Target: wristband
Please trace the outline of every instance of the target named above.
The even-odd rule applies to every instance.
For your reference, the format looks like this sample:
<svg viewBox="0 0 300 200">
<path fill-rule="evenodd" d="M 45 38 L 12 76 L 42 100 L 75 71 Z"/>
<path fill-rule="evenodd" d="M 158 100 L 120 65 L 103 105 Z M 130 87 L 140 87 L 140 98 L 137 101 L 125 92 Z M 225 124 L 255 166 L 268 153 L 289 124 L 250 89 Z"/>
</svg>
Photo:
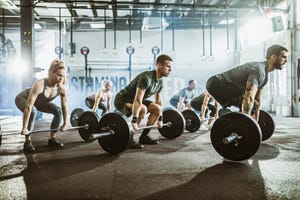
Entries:
<svg viewBox="0 0 300 200">
<path fill-rule="evenodd" d="M 138 119 L 137 117 L 132 117 L 132 121 L 130 122 L 134 123 L 137 123 Z"/>
<path fill-rule="evenodd" d="M 158 121 L 162 121 L 162 116 L 159 116 Z"/>
</svg>

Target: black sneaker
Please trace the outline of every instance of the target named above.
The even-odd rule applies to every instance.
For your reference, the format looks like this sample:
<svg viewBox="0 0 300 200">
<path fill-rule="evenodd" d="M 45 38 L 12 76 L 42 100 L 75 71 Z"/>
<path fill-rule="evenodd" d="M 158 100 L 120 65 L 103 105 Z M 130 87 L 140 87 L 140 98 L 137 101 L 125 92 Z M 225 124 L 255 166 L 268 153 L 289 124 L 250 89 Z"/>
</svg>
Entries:
<svg viewBox="0 0 300 200">
<path fill-rule="evenodd" d="M 23 151 L 26 152 L 32 152 L 36 150 L 34 146 L 32 144 L 30 140 L 25 142 L 24 141 Z"/>
<path fill-rule="evenodd" d="M 52 138 L 54 139 L 48 139 L 48 146 L 52 147 L 61 148 L 65 145 L 64 144 L 56 139 L 57 138 Z"/>
<path fill-rule="evenodd" d="M 145 147 L 143 145 L 139 143 L 135 140 L 134 139 L 129 143 L 128 148 L 133 149 L 142 149 Z"/>
<path fill-rule="evenodd" d="M 158 144 L 160 142 L 157 140 L 153 139 L 148 135 L 144 136 L 139 138 L 139 143 L 142 144 L 150 144 L 150 145 L 154 144 Z"/>
</svg>

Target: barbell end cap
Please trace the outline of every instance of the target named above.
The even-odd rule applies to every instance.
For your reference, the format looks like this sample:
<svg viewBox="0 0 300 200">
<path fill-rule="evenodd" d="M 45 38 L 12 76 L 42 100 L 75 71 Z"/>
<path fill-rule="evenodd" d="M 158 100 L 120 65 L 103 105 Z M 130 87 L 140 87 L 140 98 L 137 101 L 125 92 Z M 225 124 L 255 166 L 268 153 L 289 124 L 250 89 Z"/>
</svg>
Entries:
<svg viewBox="0 0 300 200">
<path fill-rule="evenodd" d="M 93 141 L 96 140 L 93 135 L 90 135 L 88 138 L 89 141 Z"/>
<path fill-rule="evenodd" d="M 170 127 L 172 126 L 172 122 L 167 122 L 167 125 L 165 126 Z"/>
<path fill-rule="evenodd" d="M 84 126 L 85 129 L 88 129 L 89 127 L 88 123 L 87 125 L 86 123 Z"/>
<path fill-rule="evenodd" d="M 222 140 L 223 144 L 227 144 L 226 145 L 230 143 L 230 141 L 226 138 L 225 138 Z"/>
</svg>

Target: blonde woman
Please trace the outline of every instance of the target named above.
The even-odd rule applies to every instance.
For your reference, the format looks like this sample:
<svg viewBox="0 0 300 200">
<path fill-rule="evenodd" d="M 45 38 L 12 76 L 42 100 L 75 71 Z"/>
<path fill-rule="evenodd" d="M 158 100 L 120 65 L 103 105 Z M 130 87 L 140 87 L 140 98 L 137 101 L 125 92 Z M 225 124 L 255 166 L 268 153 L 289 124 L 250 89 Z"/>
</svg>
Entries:
<svg viewBox="0 0 300 200">
<path fill-rule="evenodd" d="M 98 108 L 102 110 L 101 116 L 103 116 L 105 113 L 110 112 L 111 104 L 111 99 L 112 95 L 111 91 L 112 87 L 112 82 L 109 80 L 103 80 L 102 83 L 102 88 L 99 90 L 98 90 L 96 94 L 91 95 L 86 98 L 85 102 L 87 106 L 93 110 L 93 112 L 97 112 L 97 110 Z M 106 101 L 106 106 L 105 104 Z"/>
<path fill-rule="evenodd" d="M 64 132 L 67 128 L 67 92 L 65 87 L 66 79 L 66 68 L 63 61 L 59 60 L 55 60 L 51 62 L 50 67 L 48 71 L 48 77 L 36 80 L 33 84 L 31 88 L 26 89 L 18 94 L 15 99 L 16 106 L 23 112 L 23 128 L 22 126 L 21 134 L 25 135 L 25 141 L 23 149 L 24 152 L 28 152 L 35 151 L 35 147 L 31 144 L 30 131 L 32 131 L 34 127 L 35 118 L 37 114 L 37 111 L 54 114 L 51 124 L 51 129 L 56 129 L 60 128 Z M 51 131 L 50 136 L 48 140 L 48 146 L 60 148 L 64 146 L 64 144 L 56 139 L 57 131 Z M 59 107 L 54 103 L 52 101 L 59 96 L 61 97 L 61 107 Z M 60 126 L 62 118 L 63 118 L 63 124 Z"/>
</svg>

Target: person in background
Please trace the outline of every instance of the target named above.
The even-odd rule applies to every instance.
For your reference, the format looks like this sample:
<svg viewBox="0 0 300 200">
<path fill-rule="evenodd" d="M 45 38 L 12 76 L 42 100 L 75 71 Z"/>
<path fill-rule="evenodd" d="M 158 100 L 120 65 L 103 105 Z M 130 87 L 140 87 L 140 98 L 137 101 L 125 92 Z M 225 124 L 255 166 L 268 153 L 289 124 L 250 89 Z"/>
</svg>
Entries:
<svg viewBox="0 0 300 200">
<path fill-rule="evenodd" d="M 195 110 L 200 111 L 200 121 L 202 125 L 204 121 L 205 121 L 209 110 L 210 112 L 210 114 L 208 119 L 207 120 L 207 124 L 210 129 L 213 121 L 218 118 L 218 104 L 216 100 L 210 95 L 208 91 L 203 92 L 203 93 L 196 97 L 191 100 L 191 107 Z"/>
<path fill-rule="evenodd" d="M 193 99 L 195 95 L 195 89 L 197 85 L 197 84 L 196 80 L 192 79 L 193 80 L 189 80 L 188 85 L 189 86 L 182 89 L 177 93 L 179 94 L 174 95 L 170 100 L 170 104 L 176 108 L 180 112 L 182 112 L 185 107 L 189 109 L 193 109 L 192 108 L 190 104 L 191 99 Z"/>
<path fill-rule="evenodd" d="M 112 82 L 109 80 L 103 80 L 102 83 L 102 88 L 95 93 L 87 97 L 86 96 L 85 102 L 86 106 L 90 108 L 93 112 L 97 112 L 97 109 L 101 109 L 102 111 L 101 116 L 102 116 L 108 112 L 110 112 L 111 106 L 111 101 L 112 95 L 111 91 L 112 87 Z M 106 106 L 105 104 L 106 101 Z"/>
</svg>

